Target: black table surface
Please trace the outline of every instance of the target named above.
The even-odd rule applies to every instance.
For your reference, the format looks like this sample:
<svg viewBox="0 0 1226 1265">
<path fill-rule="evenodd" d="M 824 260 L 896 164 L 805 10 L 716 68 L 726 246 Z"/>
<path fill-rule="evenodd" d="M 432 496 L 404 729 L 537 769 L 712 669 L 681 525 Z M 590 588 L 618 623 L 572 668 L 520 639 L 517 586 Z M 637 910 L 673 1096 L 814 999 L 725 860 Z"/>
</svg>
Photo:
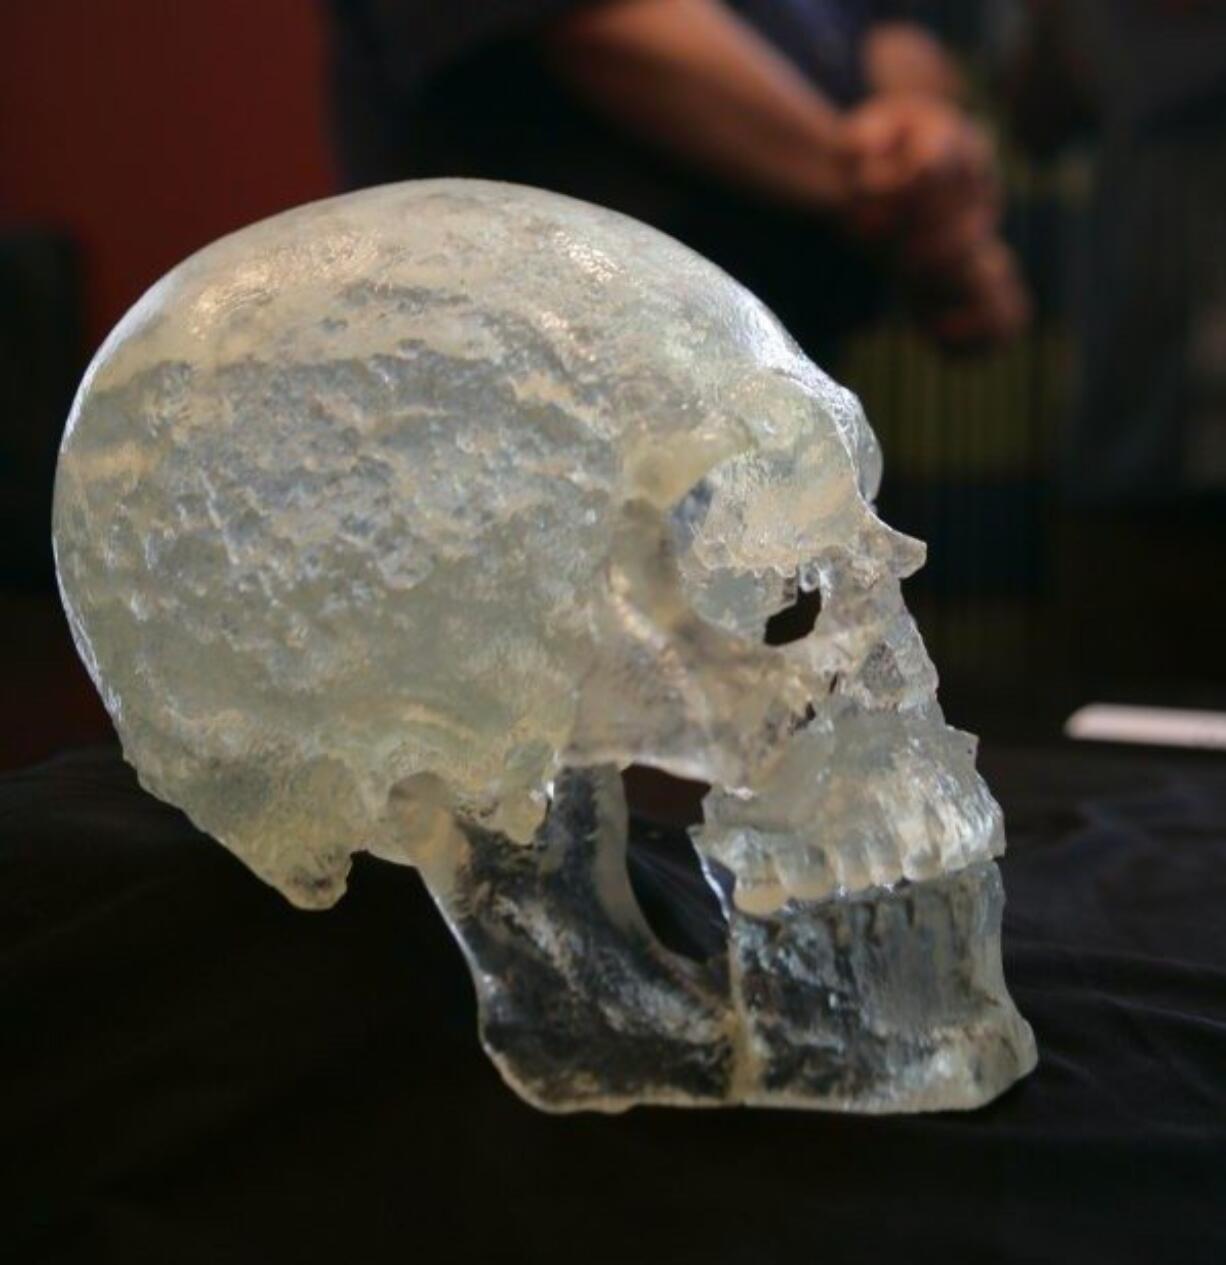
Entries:
<svg viewBox="0 0 1226 1265">
<path fill-rule="evenodd" d="M 1006 968 L 1015 999 L 1036 1028 L 1041 1060 L 1036 1074 L 978 1113 L 876 1118 L 787 1111 L 638 1109 L 617 1117 L 540 1115 L 514 1097 L 479 1050 L 467 971 L 414 873 L 359 859 L 345 900 L 326 914 L 296 912 L 174 811 L 143 794 L 113 747 L 76 752 L 0 779 L 0 1259 L 15 1262 L 594 1262 L 976 1261 L 1225 1262 L 1226 1247 L 1226 759 L 1055 745 L 985 751 L 982 764 L 1008 815 Z"/>
</svg>

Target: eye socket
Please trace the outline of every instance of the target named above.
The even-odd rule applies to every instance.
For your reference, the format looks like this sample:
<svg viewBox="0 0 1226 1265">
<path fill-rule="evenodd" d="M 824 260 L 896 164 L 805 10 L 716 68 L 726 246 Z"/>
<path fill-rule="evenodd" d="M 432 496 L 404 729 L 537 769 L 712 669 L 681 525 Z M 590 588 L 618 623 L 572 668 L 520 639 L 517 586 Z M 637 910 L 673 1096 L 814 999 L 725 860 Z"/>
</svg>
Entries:
<svg viewBox="0 0 1226 1265">
<path fill-rule="evenodd" d="M 806 637 L 812 632 L 821 611 L 821 589 L 815 588 L 810 592 L 799 591 L 795 601 L 769 618 L 765 626 L 764 643 L 770 646 L 780 646 L 793 643 Z"/>
</svg>

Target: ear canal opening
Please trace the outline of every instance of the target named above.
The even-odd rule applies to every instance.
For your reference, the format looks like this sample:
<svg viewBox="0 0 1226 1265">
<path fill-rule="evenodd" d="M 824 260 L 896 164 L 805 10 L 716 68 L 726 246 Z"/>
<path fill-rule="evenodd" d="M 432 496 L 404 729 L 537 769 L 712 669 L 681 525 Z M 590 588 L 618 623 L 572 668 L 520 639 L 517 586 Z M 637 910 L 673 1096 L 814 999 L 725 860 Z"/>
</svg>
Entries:
<svg viewBox="0 0 1226 1265">
<path fill-rule="evenodd" d="M 802 640 L 812 632 L 822 609 L 821 591 L 818 587 L 810 591 L 800 590 L 794 602 L 771 616 L 765 625 L 764 642 L 770 646 L 781 646 Z"/>
<path fill-rule="evenodd" d="M 621 773 L 630 815 L 625 863 L 631 888 L 644 920 L 661 944 L 675 954 L 700 962 L 726 954 L 727 926 L 719 900 L 707 881 L 687 827 L 702 821 L 701 798 L 709 788 L 707 784 L 682 778 L 648 766 L 632 765 Z"/>
</svg>

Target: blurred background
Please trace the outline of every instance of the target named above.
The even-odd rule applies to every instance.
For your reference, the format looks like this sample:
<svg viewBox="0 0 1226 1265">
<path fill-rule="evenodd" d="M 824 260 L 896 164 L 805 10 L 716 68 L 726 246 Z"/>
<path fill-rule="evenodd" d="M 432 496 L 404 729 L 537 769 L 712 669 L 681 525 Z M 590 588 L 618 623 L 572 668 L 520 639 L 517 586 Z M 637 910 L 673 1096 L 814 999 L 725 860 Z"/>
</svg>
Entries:
<svg viewBox="0 0 1226 1265">
<path fill-rule="evenodd" d="M 518 180 L 590 198 L 656 223 L 715 259 L 762 295 L 824 368 L 859 392 L 887 455 L 882 516 L 929 543 L 929 564 L 905 588 L 941 674 L 950 720 L 996 738 L 1054 734 L 1072 707 L 1093 700 L 1222 707 L 1226 693 L 1226 7 L 1209 0 L 1000 0 L 875 4 L 844 0 L 217 0 L 43 0 L 0 15 L 0 691 L 0 767 L 14 767 L 111 732 L 66 632 L 54 587 L 48 523 L 56 446 L 80 374 L 108 330 L 155 279 L 195 249 L 255 219 L 345 188 L 412 176 L 462 174 Z"/>
</svg>

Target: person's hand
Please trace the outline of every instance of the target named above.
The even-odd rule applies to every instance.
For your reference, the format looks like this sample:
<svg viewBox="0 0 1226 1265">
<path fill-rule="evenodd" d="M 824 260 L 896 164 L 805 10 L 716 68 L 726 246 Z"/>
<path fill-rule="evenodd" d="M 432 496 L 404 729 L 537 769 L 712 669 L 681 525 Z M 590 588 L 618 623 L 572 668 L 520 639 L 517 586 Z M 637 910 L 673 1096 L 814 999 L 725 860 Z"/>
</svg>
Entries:
<svg viewBox="0 0 1226 1265">
<path fill-rule="evenodd" d="M 920 25 L 908 21 L 889 20 L 872 23 L 865 35 L 862 54 L 862 67 L 867 84 L 873 94 L 890 93 L 920 94 L 952 101 L 962 100 L 966 93 L 966 84 L 954 60 L 941 42 Z"/>
<path fill-rule="evenodd" d="M 931 279 L 913 286 L 911 297 L 914 312 L 921 324 L 936 341 L 952 351 L 972 351 L 1008 342 L 1024 329 L 1031 317 L 1031 301 L 1011 250 L 1000 239 L 992 238 L 963 261 L 958 271 L 938 282 Z"/>
<path fill-rule="evenodd" d="M 909 291 L 917 316 L 935 339 L 950 348 L 967 349 L 1008 341 L 1024 327 L 1031 311 L 1028 296 L 1012 254 L 997 235 L 1003 200 L 992 147 L 985 133 L 960 111 L 941 102 L 915 97 L 879 97 L 846 114 L 843 129 L 849 187 L 842 218 L 854 235 L 876 244 L 886 253 Z"/>
<path fill-rule="evenodd" d="M 847 176 L 846 219 L 853 231 L 864 238 L 903 238 L 905 264 L 922 267 L 931 260 L 935 266 L 976 249 L 995 229 L 1000 209 L 1000 191 L 991 142 L 981 128 L 959 110 L 943 102 L 920 96 L 892 95 L 875 97 L 845 114 L 841 128 Z"/>
</svg>

